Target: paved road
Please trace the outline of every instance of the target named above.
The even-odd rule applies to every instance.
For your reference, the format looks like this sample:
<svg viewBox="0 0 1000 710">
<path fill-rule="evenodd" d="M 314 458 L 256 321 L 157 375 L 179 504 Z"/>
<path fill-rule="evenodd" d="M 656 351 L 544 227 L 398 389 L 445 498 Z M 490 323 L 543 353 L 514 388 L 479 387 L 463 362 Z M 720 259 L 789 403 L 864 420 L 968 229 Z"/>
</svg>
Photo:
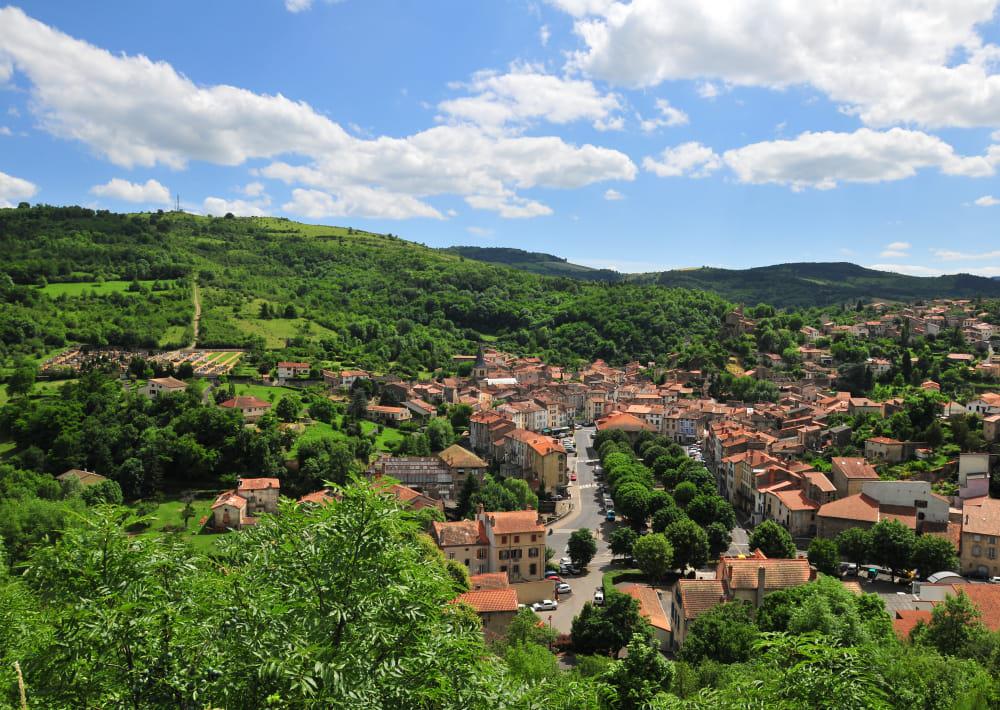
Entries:
<svg viewBox="0 0 1000 710">
<path fill-rule="evenodd" d="M 606 522 L 600 508 L 599 480 L 593 476 L 594 467 L 585 462 L 590 459 L 596 459 L 597 455 L 592 447 L 594 427 L 575 430 L 575 442 L 578 455 L 569 459 L 568 464 L 577 474 L 577 482 L 571 482 L 570 489 L 574 504 L 574 511 L 564 519 L 555 522 L 547 544 L 557 552 L 553 561 L 556 567 L 560 557 L 569 557 L 566 548 L 571 533 L 580 528 L 589 528 L 597 538 L 598 552 L 583 576 L 566 577 L 574 592 L 560 597 L 558 610 L 541 613 L 542 618 L 560 632 L 569 633 L 573 618 L 580 613 L 585 602 L 592 600 L 594 591 L 602 586 L 603 574 L 610 566 L 611 554 L 606 541 L 607 535 L 615 524 Z"/>
</svg>

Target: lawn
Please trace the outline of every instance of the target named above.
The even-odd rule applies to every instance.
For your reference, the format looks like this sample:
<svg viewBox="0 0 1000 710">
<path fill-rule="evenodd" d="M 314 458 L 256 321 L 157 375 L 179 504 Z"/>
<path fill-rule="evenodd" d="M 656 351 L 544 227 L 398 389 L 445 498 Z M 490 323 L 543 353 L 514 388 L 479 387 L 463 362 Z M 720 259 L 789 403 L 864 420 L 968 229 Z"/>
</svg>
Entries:
<svg viewBox="0 0 1000 710">
<path fill-rule="evenodd" d="M 132 281 L 106 281 L 102 282 L 83 282 L 61 283 L 50 283 L 40 289 L 52 298 L 64 295 L 71 297 L 76 297 L 86 292 L 92 292 L 99 295 L 105 295 L 113 293 L 126 293 Z M 151 287 L 155 281 L 140 281 L 141 284 Z"/>
<path fill-rule="evenodd" d="M 299 391 L 287 387 L 279 386 L 256 385 L 244 384 L 235 384 L 236 394 L 241 396 L 246 395 L 254 396 L 265 401 L 276 403 L 283 396 L 287 394 L 301 395 Z"/>
<path fill-rule="evenodd" d="M 291 452 L 293 456 L 297 454 L 298 447 L 304 443 L 324 437 L 331 436 L 337 439 L 346 439 L 346 435 L 340 429 L 335 429 L 329 424 L 322 422 L 315 422 L 306 428 L 304 432 L 297 438 Z M 398 430 L 386 427 L 375 439 L 376 450 L 382 452 L 390 451 L 389 444 L 401 441 L 406 435 Z M 362 434 L 368 435 L 373 434 L 377 427 L 375 423 L 368 421 L 361 421 Z M 340 415 L 338 421 L 341 427 L 343 423 L 343 415 Z"/>
<path fill-rule="evenodd" d="M 194 515 L 188 520 L 183 533 L 175 533 L 180 535 L 197 549 L 206 552 L 214 551 L 219 534 L 200 534 L 201 527 L 199 523 L 202 517 L 210 516 L 213 499 L 206 499 L 193 500 Z M 185 525 L 181 514 L 186 504 L 179 500 L 171 500 L 158 505 L 152 515 L 155 519 L 143 535 L 170 534 L 161 530 L 165 526 L 180 526 Z"/>
<path fill-rule="evenodd" d="M 277 349 L 284 348 L 287 340 L 303 334 L 313 337 L 320 337 L 332 335 L 332 331 L 305 318 L 280 318 L 262 319 L 258 318 L 260 306 L 264 301 L 260 299 L 255 299 L 242 307 L 239 317 L 228 316 L 235 327 L 245 334 L 263 337 L 268 348 Z"/>
<path fill-rule="evenodd" d="M 172 345 L 186 344 L 190 341 L 189 332 L 189 327 L 177 325 L 172 325 L 167 328 L 159 340 L 160 347 L 164 347 Z"/>
</svg>

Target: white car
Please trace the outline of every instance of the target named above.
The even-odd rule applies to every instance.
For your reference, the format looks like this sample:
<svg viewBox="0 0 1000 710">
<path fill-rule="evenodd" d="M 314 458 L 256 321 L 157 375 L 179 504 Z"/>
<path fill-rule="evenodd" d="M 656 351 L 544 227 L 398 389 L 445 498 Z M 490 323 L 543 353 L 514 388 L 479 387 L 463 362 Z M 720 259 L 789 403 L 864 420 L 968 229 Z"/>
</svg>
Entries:
<svg viewBox="0 0 1000 710">
<path fill-rule="evenodd" d="M 996 584 L 1000 585 L 1000 576 L 994 576 L 989 579 L 989 583 L 992 584 Z"/>
<path fill-rule="evenodd" d="M 539 602 L 534 603 L 531 608 L 536 612 L 541 611 L 556 610 L 559 604 L 555 601 L 546 599 Z"/>
<path fill-rule="evenodd" d="M 563 582 L 558 584 L 557 584 L 555 588 L 557 593 L 561 595 L 570 594 L 572 593 L 572 587 L 567 583 Z"/>
<path fill-rule="evenodd" d="M 603 589 L 597 588 L 594 593 L 594 604 L 599 606 L 603 605 L 605 599 Z"/>
</svg>

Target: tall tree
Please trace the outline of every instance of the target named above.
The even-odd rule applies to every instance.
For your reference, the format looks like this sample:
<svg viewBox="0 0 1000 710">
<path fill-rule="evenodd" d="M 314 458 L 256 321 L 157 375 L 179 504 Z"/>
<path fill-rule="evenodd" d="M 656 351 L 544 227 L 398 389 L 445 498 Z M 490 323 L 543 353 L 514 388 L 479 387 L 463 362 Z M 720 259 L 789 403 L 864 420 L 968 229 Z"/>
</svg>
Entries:
<svg viewBox="0 0 1000 710">
<path fill-rule="evenodd" d="M 837 544 L 833 540 L 818 537 L 813 539 L 810 543 L 807 554 L 810 565 L 814 566 L 820 572 L 827 575 L 833 576 L 839 574 L 839 552 Z"/>
<path fill-rule="evenodd" d="M 640 537 L 634 544 L 632 554 L 636 564 L 647 576 L 651 582 L 656 583 L 661 582 L 667 572 L 672 569 L 674 558 L 674 551 L 666 537 L 660 533 L 654 533 Z"/>
<path fill-rule="evenodd" d="M 707 563 L 709 552 L 708 537 L 704 530 L 690 519 L 684 518 L 669 525 L 663 533 L 673 549 L 673 568 L 683 571 L 688 567 L 698 568 Z"/>
<path fill-rule="evenodd" d="M 588 528 L 581 528 L 571 533 L 568 544 L 568 554 L 574 565 L 580 568 L 585 568 L 597 553 L 597 545 L 592 533 Z"/>
<path fill-rule="evenodd" d="M 768 558 L 796 558 L 796 547 L 788 530 L 769 519 L 755 528 L 750 537 L 749 544 L 751 549 L 760 549 Z"/>
<path fill-rule="evenodd" d="M 957 570 L 959 566 L 959 560 L 954 544 L 946 538 L 929 534 L 925 534 L 916 538 L 913 548 L 912 564 L 924 578 L 936 572 Z"/>
<path fill-rule="evenodd" d="M 911 569 L 916 539 L 914 532 L 897 520 L 887 519 L 878 522 L 871 528 L 871 555 L 877 563 L 891 569 L 894 576 L 896 572 Z"/>
</svg>

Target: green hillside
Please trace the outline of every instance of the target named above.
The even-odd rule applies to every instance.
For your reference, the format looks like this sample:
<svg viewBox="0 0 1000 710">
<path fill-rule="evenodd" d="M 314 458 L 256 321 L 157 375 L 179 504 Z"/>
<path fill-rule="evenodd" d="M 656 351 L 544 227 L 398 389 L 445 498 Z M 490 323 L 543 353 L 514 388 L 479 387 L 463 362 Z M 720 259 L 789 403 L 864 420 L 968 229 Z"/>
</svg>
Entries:
<svg viewBox="0 0 1000 710">
<path fill-rule="evenodd" d="M 191 281 L 198 281 L 202 307 L 199 344 L 207 347 L 238 346 L 257 352 L 279 350 L 288 356 L 352 363 L 367 368 L 415 374 L 441 367 L 457 352 L 472 352 L 483 341 L 564 363 L 600 357 L 610 361 L 649 360 L 679 353 L 682 361 L 697 365 L 711 348 L 714 359 L 721 357 L 716 337 L 727 303 L 711 294 L 639 284 L 607 284 L 541 276 L 497 265 L 486 264 L 392 237 L 345 228 L 301 224 L 278 218 L 208 218 L 180 213 L 118 214 L 73 208 L 37 207 L 0 210 L 0 280 L 0 324 L 0 355 L 8 360 L 21 354 L 36 357 L 73 342 L 152 347 L 192 323 Z M 52 288 L 52 284 L 121 282 L 130 281 L 129 288 Z"/>
<path fill-rule="evenodd" d="M 497 247 L 453 246 L 440 250 L 449 253 L 459 255 L 466 258 L 489 263 L 504 265 L 537 274 L 551 276 L 561 276 L 590 281 L 618 282 L 624 277 L 616 271 L 606 269 L 598 269 L 570 263 L 564 258 L 545 253 L 527 251 L 515 248 Z"/>
<path fill-rule="evenodd" d="M 868 269 L 846 262 L 824 263 L 805 263 L 784 264 L 740 270 L 705 268 L 669 271 L 641 276 L 635 280 L 642 282 L 654 282 L 665 286 L 702 289 L 712 291 L 732 301 L 751 304 L 767 303 L 780 307 L 806 307 L 875 299 L 907 301 L 940 297 L 968 298 L 1000 296 L 1000 283 L 992 279 L 966 274 L 949 275 L 937 277 L 917 277 Z"/>
</svg>

